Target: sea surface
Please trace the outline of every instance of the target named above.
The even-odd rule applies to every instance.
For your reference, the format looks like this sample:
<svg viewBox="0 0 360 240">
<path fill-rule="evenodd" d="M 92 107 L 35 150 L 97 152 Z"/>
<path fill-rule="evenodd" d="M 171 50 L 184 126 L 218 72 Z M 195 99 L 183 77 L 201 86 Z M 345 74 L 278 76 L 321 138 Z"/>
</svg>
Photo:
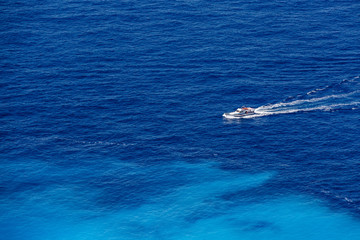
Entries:
<svg viewBox="0 0 360 240">
<path fill-rule="evenodd" d="M 252 0 L 176 0 L 172 1 L 128 0 L 43 0 L 7 0 L 0 3 L 0 240 L 279 240 L 360 240 L 360 2 L 353 0 L 344 1 L 328 0 Z M 231 112 L 242 106 L 255 107 L 258 114 L 254 118 L 227 120 L 222 117 L 223 112 Z"/>
</svg>

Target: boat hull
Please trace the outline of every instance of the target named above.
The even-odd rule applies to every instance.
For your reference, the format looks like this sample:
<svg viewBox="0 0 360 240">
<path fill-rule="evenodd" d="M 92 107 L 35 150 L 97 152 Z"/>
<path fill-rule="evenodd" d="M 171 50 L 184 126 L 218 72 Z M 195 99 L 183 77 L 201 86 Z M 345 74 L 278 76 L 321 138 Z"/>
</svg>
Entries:
<svg viewBox="0 0 360 240">
<path fill-rule="evenodd" d="M 250 112 L 252 113 L 241 113 L 233 112 L 231 113 L 225 113 L 222 115 L 224 118 L 231 119 L 235 119 L 246 118 L 257 114 Z"/>
</svg>

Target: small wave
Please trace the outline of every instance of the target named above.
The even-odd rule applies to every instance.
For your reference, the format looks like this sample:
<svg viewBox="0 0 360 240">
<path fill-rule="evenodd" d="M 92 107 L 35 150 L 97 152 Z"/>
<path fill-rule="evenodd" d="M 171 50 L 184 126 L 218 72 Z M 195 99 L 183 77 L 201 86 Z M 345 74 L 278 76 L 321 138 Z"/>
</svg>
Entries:
<svg viewBox="0 0 360 240">
<path fill-rule="evenodd" d="M 335 194 L 327 190 L 321 190 L 321 194 L 322 193 L 327 196 L 332 198 L 340 200 L 347 203 L 351 203 L 350 204 L 355 202 L 354 200 L 349 197 L 338 194 Z"/>
<path fill-rule="evenodd" d="M 116 142 L 100 141 L 73 141 L 76 143 L 88 145 L 114 145 L 126 147 L 136 145 L 131 143 Z"/>
<path fill-rule="evenodd" d="M 83 145 L 87 145 L 91 146 L 100 145 L 109 146 L 113 145 L 118 146 L 127 147 L 136 145 L 136 143 L 117 142 L 115 141 L 101 141 L 103 140 L 93 141 L 79 140 L 68 138 L 60 138 L 56 137 L 57 140 L 66 141 L 67 141 L 78 144 Z"/>
<path fill-rule="evenodd" d="M 341 81 L 338 83 L 333 84 L 320 88 L 315 89 L 308 92 L 306 95 L 310 95 L 318 93 L 324 91 L 334 88 L 337 88 L 343 86 L 341 85 L 346 85 L 348 83 L 352 83 L 357 81 L 360 77 L 360 76 L 357 76 L 351 79 L 345 79 Z"/>
</svg>

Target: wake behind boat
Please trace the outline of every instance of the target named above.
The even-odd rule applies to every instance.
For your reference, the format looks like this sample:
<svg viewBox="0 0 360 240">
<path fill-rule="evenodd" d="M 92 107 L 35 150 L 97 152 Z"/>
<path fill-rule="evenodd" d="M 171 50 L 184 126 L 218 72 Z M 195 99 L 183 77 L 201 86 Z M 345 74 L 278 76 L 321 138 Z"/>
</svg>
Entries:
<svg viewBox="0 0 360 240">
<path fill-rule="evenodd" d="M 246 117 L 257 114 L 255 113 L 255 108 L 246 107 L 243 107 L 239 108 L 235 111 L 234 112 L 224 113 L 222 116 L 228 119 L 246 118 Z"/>
</svg>

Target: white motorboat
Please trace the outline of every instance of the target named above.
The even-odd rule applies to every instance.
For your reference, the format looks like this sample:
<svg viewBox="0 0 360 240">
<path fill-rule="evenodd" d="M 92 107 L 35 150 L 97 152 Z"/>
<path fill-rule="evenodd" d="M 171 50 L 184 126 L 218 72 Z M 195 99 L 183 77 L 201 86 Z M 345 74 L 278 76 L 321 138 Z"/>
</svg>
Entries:
<svg viewBox="0 0 360 240">
<path fill-rule="evenodd" d="M 224 112 L 223 117 L 230 119 L 243 118 L 249 117 L 247 116 L 256 115 L 255 110 L 254 108 L 246 107 L 242 107 L 240 108 L 233 112 L 225 113 Z"/>
</svg>

